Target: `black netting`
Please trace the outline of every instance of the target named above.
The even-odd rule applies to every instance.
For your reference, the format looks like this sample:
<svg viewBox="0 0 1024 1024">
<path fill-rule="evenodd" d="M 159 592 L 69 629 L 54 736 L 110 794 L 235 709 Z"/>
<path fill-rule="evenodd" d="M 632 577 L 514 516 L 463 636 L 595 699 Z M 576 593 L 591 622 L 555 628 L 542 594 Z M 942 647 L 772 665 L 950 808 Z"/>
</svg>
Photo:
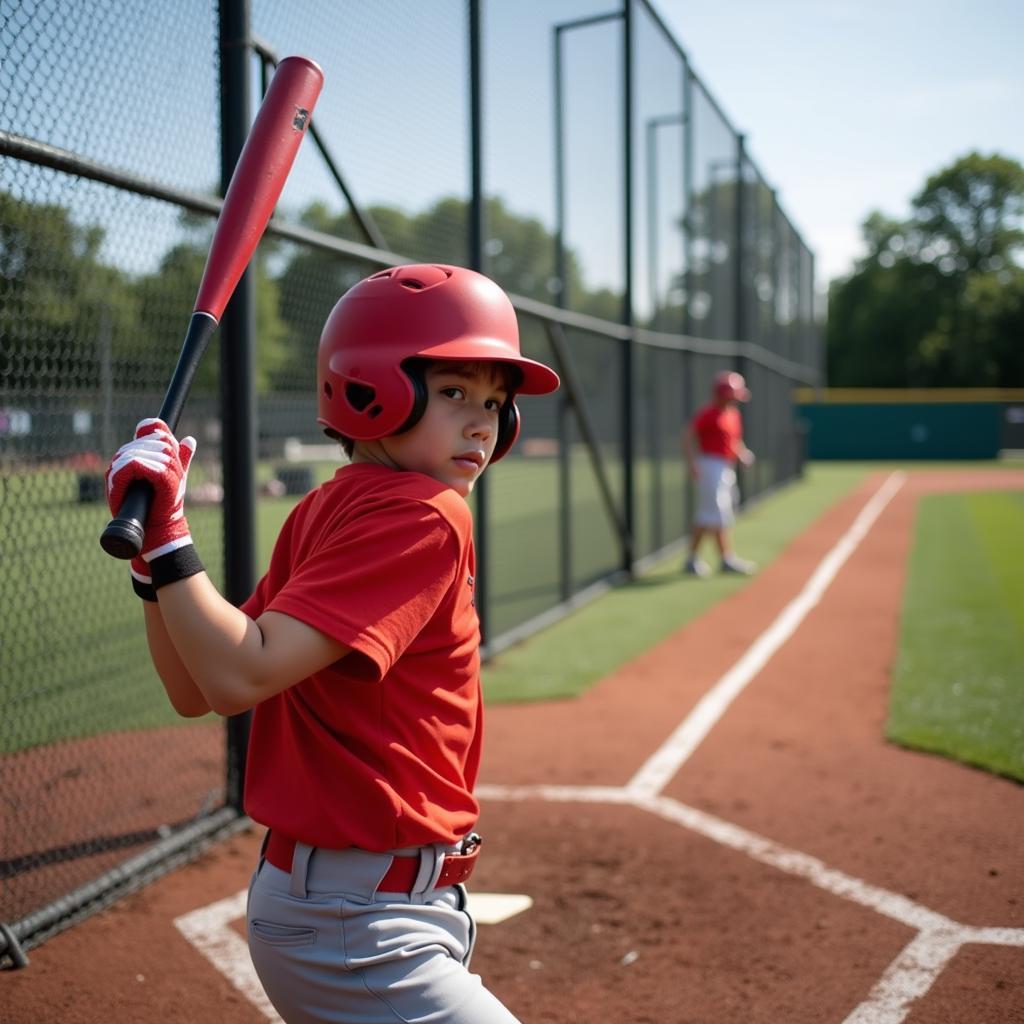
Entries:
<svg viewBox="0 0 1024 1024">
<path fill-rule="evenodd" d="M 813 259 L 723 113 L 646 2 L 630 0 L 630 34 L 621 8 L 587 0 L 518 5 L 481 0 L 480 39 L 472 40 L 467 0 L 275 3 L 253 0 L 249 72 L 256 99 L 277 58 L 300 52 L 320 62 L 327 80 L 313 119 L 319 136 L 305 141 L 253 265 L 256 438 L 255 571 L 262 572 L 279 527 L 299 496 L 334 472 L 344 457 L 316 424 L 315 361 L 319 332 L 332 305 L 357 279 L 397 258 L 479 265 L 512 293 L 519 306 L 523 351 L 563 371 L 566 386 L 555 396 L 521 398 L 521 442 L 488 475 L 478 522 L 487 640 L 495 646 L 635 560 L 668 551 L 686 535 L 693 502 L 680 451 L 680 434 L 721 368 L 741 369 L 755 393 L 745 419 L 758 464 L 743 474 L 744 497 L 759 495 L 799 474 L 803 452 L 791 405 L 794 385 L 820 381 L 822 354 L 814 306 Z M 108 517 L 101 474 L 111 452 L 159 405 L 182 339 L 212 234 L 221 172 L 220 17 L 231 1 L 186 0 L 173 4 L 0 0 L 0 660 L 0 739 L 4 797 L 0 831 L 0 921 L 30 941 L 72 914 L 64 898 L 124 868 L 145 874 L 141 861 L 236 815 L 227 781 L 241 750 L 219 721 L 182 722 L 171 711 L 153 671 L 125 566 L 102 556 L 96 540 Z M 189 518 L 202 558 L 218 586 L 225 582 L 222 440 L 219 340 L 215 336 L 178 428 L 200 439 L 188 497 Z M 471 70 L 474 44 L 480 65 L 480 195 L 473 197 Z M 626 67 L 631 68 L 632 132 L 626 138 Z M 483 230 L 475 252 L 474 209 Z"/>
</svg>

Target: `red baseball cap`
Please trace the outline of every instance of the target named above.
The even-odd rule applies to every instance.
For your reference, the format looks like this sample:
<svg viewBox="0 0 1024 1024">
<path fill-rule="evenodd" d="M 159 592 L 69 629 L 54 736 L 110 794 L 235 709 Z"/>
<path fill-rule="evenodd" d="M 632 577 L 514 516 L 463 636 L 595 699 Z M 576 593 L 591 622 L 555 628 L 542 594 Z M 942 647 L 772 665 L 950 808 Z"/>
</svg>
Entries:
<svg viewBox="0 0 1024 1024">
<path fill-rule="evenodd" d="M 714 376 L 714 392 L 717 397 L 744 402 L 749 401 L 751 394 L 746 385 L 744 377 L 739 372 L 729 371 L 721 371 Z"/>
</svg>

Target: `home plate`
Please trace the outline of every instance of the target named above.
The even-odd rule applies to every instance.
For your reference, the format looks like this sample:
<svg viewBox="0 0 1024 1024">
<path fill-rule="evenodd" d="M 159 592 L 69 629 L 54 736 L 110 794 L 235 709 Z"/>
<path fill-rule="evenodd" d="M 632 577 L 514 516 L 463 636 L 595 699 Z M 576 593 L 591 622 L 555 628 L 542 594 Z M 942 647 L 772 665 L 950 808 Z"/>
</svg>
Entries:
<svg viewBox="0 0 1024 1024">
<path fill-rule="evenodd" d="M 527 910 L 532 906 L 532 898 L 523 894 L 498 894 L 470 892 L 468 899 L 468 910 L 479 924 L 494 924 L 499 923 Z"/>
</svg>

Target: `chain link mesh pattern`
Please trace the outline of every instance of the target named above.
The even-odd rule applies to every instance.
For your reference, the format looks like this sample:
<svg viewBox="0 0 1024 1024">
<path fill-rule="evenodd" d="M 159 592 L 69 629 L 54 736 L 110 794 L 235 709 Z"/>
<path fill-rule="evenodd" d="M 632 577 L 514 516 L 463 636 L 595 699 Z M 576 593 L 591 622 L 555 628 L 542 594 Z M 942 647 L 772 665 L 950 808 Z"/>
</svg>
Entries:
<svg viewBox="0 0 1024 1024">
<path fill-rule="evenodd" d="M 213 229 L 208 202 L 220 182 L 218 8 L 205 0 L 0 2 L 0 466 L 0 750 L 4 799 L 0 828 L 0 923 L 23 923 L 146 851 L 224 813 L 229 755 L 221 722 L 177 720 L 155 676 L 125 566 L 102 557 L 96 541 L 107 518 L 101 473 L 111 453 L 160 402 L 177 355 Z M 680 433 L 723 365 L 743 369 L 754 393 L 746 426 L 759 463 L 743 475 L 747 498 L 797 476 L 801 455 L 789 392 L 821 373 L 821 348 L 813 314 L 813 260 L 726 119 L 645 2 L 629 0 L 633 28 L 632 237 L 625 238 L 624 21 L 621 13 L 589 0 L 516 5 L 482 0 L 484 238 L 481 267 L 516 296 L 602 319 L 604 330 L 568 322 L 552 333 L 551 312 L 520 308 L 523 352 L 557 366 L 553 337 L 560 336 L 575 388 L 519 401 L 524 423 L 520 443 L 486 480 L 488 636 L 498 642 L 634 559 L 661 552 L 686 534 L 691 499 L 679 447 Z M 282 230 L 268 232 L 256 256 L 257 572 L 266 566 L 274 537 L 298 497 L 333 472 L 343 457 L 315 425 L 315 354 L 321 326 L 338 297 L 365 274 L 398 258 L 470 263 L 469 21 L 467 0 L 275 3 L 252 0 L 253 82 L 261 78 L 258 54 L 308 53 L 324 66 L 327 82 L 314 118 L 325 148 L 304 144 L 277 209 Z M 187 505 L 192 532 L 215 584 L 223 584 L 221 423 L 216 337 L 178 428 L 199 438 Z M 629 294 L 634 326 L 632 395 L 622 392 L 626 344 L 618 330 Z M 563 46 L 563 133 L 557 138 L 551 62 L 555 45 Z M 555 156 L 561 146 L 565 201 L 559 278 Z M 621 531 L 631 465 L 634 521 L 631 545 Z M 351 247 L 378 242 L 377 258 Z"/>
</svg>

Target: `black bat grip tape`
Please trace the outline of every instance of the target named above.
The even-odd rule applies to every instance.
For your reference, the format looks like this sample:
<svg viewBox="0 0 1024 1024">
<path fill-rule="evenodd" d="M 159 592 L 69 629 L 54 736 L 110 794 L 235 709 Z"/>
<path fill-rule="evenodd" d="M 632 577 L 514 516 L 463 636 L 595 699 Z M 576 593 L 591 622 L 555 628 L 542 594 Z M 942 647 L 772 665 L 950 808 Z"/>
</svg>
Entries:
<svg viewBox="0 0 1024 1024">
<path fill-rule="evenodd" d="M 117 516 L 109 522 L 101 535 L 100 544 L 104 551 L 113 557 L 126 560 L 134 558 L 141 552 L 145 534 L 144 526 L 153 496 L 152 486 L 145 481 L 136 480 L 128 488 Z"/>
</svg>

